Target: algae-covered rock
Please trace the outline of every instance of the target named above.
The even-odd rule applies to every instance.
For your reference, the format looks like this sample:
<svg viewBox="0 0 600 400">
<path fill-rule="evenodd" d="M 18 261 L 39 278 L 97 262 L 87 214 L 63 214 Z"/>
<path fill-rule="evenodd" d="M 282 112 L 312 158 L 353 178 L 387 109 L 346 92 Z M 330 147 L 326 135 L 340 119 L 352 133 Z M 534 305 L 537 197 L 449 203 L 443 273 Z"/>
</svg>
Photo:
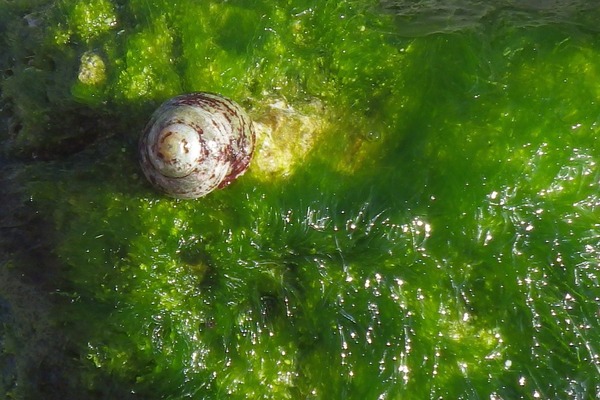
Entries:
<svg viewBox="0 0 600 400">
<path fill-rule="evenodd" d="M 511 24 L 525 11 L 493 13 L 494 25 L 474 23 L 440 32 L 436 23 L 426 35 L 419 19 L 417 37 L 400 36 L 410 4 L 369 1 L 320 2 L 316 1 L 97 1 L 0 2 L 2 97 L 0 224 L 0 398 L 240 399 L 521 398 L 593 397 L 598 390 L 598 231 L 598 70 L 600 51 L 596 33 L 542 13 L 536 24 Z M 251 115 L 258 133 L 257 149 L 250 170 L 233 184 L 196 201 L 171 200 L 156 192 L 140 173 L 136 152 L 138 137 L 155 107 L 170 96 L 191 91 L 219 92 L 239 102 Z"/>
</svg>

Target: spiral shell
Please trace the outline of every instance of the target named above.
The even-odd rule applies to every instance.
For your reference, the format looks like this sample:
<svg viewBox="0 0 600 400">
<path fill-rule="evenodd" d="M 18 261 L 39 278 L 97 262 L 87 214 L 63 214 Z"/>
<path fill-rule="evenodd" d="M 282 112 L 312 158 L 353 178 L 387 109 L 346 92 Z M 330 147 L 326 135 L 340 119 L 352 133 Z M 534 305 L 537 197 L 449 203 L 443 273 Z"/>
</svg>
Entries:
<svg viewBox="0 0 600 400">
<path fill-rule="evenodd" d="M 216 189 L 225 187 L 245 172 L 249 165 L 255 145 L 255 135 L 250 118 L 238 104 L 224 96 L 203 92 L 198 92 L 177 96 L 165 102 L 154 112 L 139 141 L 140 162 L 143 173 L 153 185 L 171 197 L 189 199 L 202 197 Z"/>
</svg>

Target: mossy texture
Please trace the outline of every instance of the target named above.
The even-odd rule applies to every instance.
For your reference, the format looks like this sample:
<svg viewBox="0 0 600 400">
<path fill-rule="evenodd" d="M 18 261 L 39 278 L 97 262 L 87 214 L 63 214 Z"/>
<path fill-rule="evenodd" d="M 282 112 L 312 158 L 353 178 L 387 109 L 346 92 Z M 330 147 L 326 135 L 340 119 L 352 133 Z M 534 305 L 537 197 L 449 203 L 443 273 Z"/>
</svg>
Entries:
<svg viewBox="0 0 600 400">
<path fill-rule="evenodd" d="M 411 37 L 399 7 L 372 1 L 90 1 L 0 3 L 2 82 L 2 162 L 7 182 L 0 243 L 7 251 L 0 268 L 0 396 L 17 399 L 69 397 L 137 399 L 256 399 L 593 398 L 600 390 L 598 344 L 600 340 L 598 263 L 599 89 L 600 42 L 585 20 L 579 24 L 541 14 L 536 24 L 522 24 L 523 12 L 498 14 L 492 22 L 440 29 L 438 20 L 425 35 L 419 19 Z M 255 163 L 246 174 L 230 186 L 193 202 L 165 198 L 144 181 L 137 164 L 136 141 L 153 108 L 172 95 L 199 90 L 223 93 L 244 105 L 262 130 Z"/>
</svg>

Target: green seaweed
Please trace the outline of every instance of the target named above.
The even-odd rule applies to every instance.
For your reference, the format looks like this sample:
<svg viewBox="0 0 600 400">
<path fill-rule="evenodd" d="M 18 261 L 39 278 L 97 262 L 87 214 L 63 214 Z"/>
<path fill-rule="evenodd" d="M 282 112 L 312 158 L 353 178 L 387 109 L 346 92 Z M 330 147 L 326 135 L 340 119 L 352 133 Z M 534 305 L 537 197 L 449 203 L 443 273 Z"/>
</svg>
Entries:
<svg viewBox="0 0 600 400">
<path fill-rule="evenodd" d="M 98 1 L 84 3 L 68 0 L 27 5 L 0 4 L 2 39 L 12 56 L 0 56 L 7 129 L 0 131 L 8 187 L 2 219 L 3 245 L 11 255 L 0 259 L 0 393 L 8 398 L 65 398 L 76 395 L 92 398 L 323 398 L 587 398 L 598 393 L 598 224 L 598 69 L 600 57 L 597 35 L 559 24 L 517 27 L 507 24 L 406 38 L 396 34 L 398 19 L 371 1 L 196 2 Z M 257 122 L 273 128 L 274 148 L 259 147 L 251 169 L 231 186 L 193 202 L 165 198 L 144 181 L 137 164 L 136 141 L 153 108 L 173 94 L 197 89 L 222 93 L 241 102 Z M 8 237 L 15 232 L 31 240 L 18 247 Z M 25 24 L 10 22 L 28 15 Z M 36 256 L 26 256 L 36 242 Z"/>
</svg>

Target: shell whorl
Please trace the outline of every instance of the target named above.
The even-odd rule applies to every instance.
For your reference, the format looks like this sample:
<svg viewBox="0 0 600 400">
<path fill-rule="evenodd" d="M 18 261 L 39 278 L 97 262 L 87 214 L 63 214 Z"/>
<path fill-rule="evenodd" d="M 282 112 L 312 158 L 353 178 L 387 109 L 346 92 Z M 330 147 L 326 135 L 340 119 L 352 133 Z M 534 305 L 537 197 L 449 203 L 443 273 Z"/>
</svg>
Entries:
<svg viewBox="0 0 600 400">
<path fill-rule="evenodd" d="M 155 186 L 171 197 L 188 199 L 202 197 L 214 190 L 226 186 L 245 172 L 249 165 L 254 150 L 255 136 L 251 120 L 242 108 L 232 100 L 219 95 L 203 92 L 197 92 L 177 96 L 163 103 L 153 114 L 140 139 L 139 146 L 141 168 L 148 180 Z"/>
</svg>

